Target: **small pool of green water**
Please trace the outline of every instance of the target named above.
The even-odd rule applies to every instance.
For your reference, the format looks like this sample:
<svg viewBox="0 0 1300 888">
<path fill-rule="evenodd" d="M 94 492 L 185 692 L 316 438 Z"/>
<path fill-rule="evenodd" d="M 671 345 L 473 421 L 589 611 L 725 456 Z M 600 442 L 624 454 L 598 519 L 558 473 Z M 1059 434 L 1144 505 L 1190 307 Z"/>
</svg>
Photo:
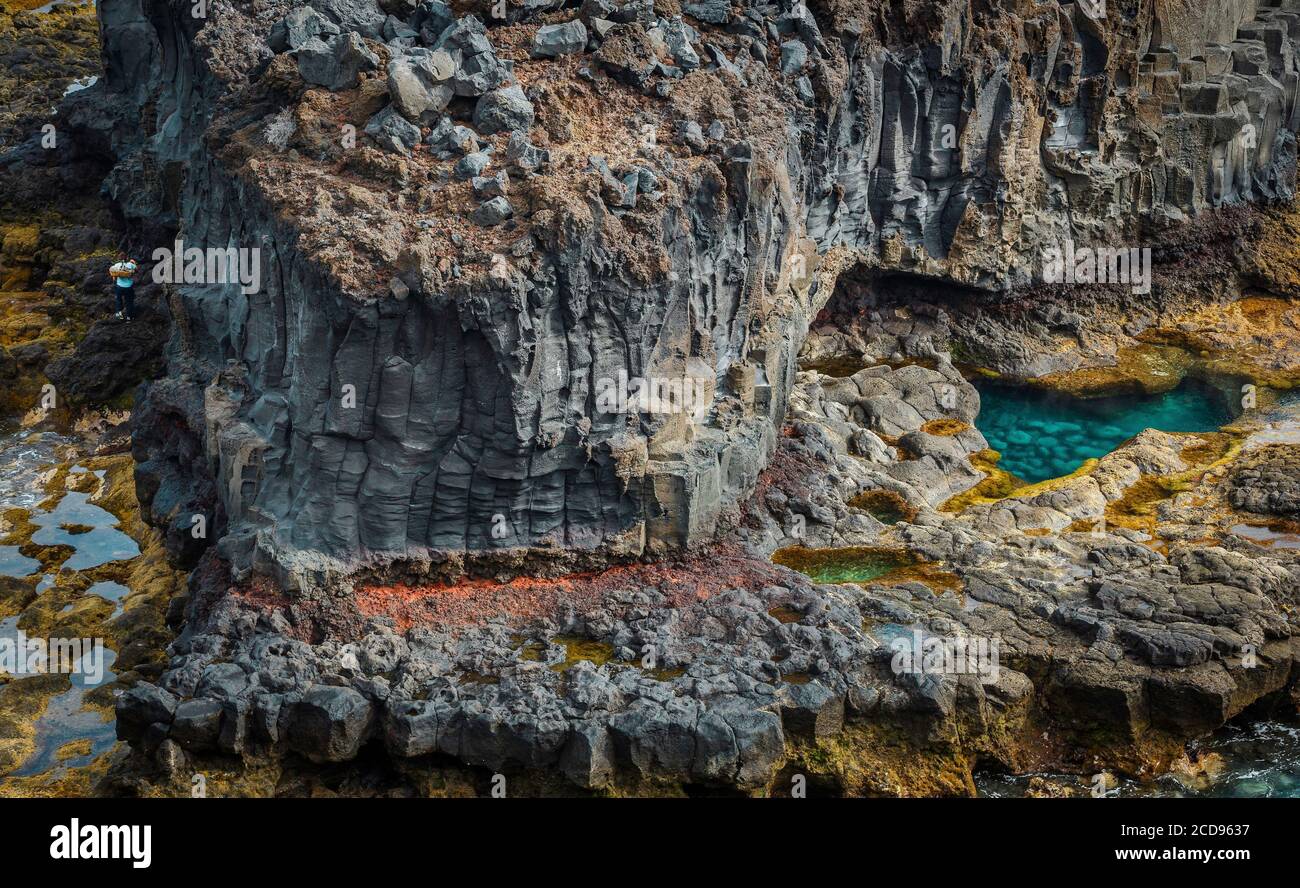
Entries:
<svg viewBox="0 0 1300 888">
<path fill-rule="evenodd" d="M 981 409 L 975 424 L 993 448 L 1003 454 L 998 466 L 1029 483 L 1067 475 L 1088 459 L 1101 457 L 1148 427 L 1167 432 L 1211 432 L 1233 419 L 1223 396 L 1213 388 L 1189 379 L 1174 390 L 1159 395 L 1121 396 L 1096 399 L 1081 399 L 1026 387 L 1012 387 L 981 381 L 975 383 L 981 397 Z"/>
<path fill-rule="evenodd" d="M 904 552 L 887 548 L 863 546 L 826 549 L 815 549 L 796 546 L 778 550 L 771 556 L 774 562 L 803 573 L 817 583 L 835 584 L 848 583 L 865 583 L 879 578 L 896 570 L 916 563 L 916 559 Z"/>
</svg>

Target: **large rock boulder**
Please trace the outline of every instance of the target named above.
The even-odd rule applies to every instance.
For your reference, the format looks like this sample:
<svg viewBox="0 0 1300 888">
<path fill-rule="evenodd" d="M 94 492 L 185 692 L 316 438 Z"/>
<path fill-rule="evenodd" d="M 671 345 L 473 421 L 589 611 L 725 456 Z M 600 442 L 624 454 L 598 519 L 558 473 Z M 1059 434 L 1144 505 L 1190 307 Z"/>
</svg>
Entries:
<svg viewBox="0 0 1300 888">
<path fill-rule="evenodd" d="M 372 137 L 381 147 L 390 152 L 398 154 L 408 154 L 413 147 L 420 142 L 421 135 L 420 130 L 399 113 L 394 106 L 390 105 L 371 118 L 365 129 L 366 134 Z"/>
<path fill-rule="evenodd" d="M 372 704 L 352 688 L 326 686 L 317 686 L 309 690 L 287 715 L 286 739 L 290 748 L 314 762 L 332 762 L 345 761 L 355 757 L 370 733 L 374 716 Z"/>
<path fill-rule="evenodd" d="M 387 70 L 389 92 L 394 106 L 409 120 L 418 122 L 444 109 L 455 94 L 451 81 L 456 71 L 456 62 L 450 54 L 441 50 L 436 51 L 414 48 L 390 61 Z"/>
<path fill-rule="evenodd" d="M 537 57 L 552 58 L 575 53 L 585 49 L 587 41 L 587 29 L 581 20 L 576 19 L 567 23 L 541 26 L 535 34 L 531 53 Z"/>
<path fill-rule="evenodd" d="M 378 58 L 355 32 L 348 32 L 323 40 L 318 37 L 309 38 L 297 51 L 298 72 L 307 83 L 322 86 L 332 91 L 351 89 L 358 85 L 360 72 L 377 69 L 379 62 Z"/>
<path fill-rule="evenodd" d="M 338 26 L 310 6 L 305 6 L 294 10 L 272 28 L 268 38 L 268 44 L 276 53 L 303 48 L 311 38 L 327 39 L 341 33 Z"/>
<path fill-rule="evenodd" d="M 504 131 L 526 130 L 532 126 L 534 118 L 534 108 L 517 83 L 488 92 L 480 97 L 475 107 L 473 118 L 475 128 L 485 136 Z"/>
</svg>

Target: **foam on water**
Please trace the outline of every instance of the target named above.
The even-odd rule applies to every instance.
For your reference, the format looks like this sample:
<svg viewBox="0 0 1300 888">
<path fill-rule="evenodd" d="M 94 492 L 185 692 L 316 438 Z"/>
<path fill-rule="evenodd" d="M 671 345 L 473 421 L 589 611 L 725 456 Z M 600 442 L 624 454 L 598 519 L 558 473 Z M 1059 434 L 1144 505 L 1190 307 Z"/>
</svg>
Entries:
<svg viewBox="0 0 1300 888">
<path fill-rule="evenodd" d="M 59 448 L 70 443 L 70 439 L 52 432 L 38 432 L 9 428 L 0 422 L 0 508 L 33 508 L 47 496 L 39 482 L 41 467 L 57 462 Z"/>
<path fill-rule="evenodd" d="M 1209 738 L 1191 745 L 1190 752 L 1198 761 L 1212 762 L 1214 766 L 1206 768 L 1207 778 L 1192 780 L 1169 774 L 1151 782 L 1120 781 L 1107 795 L 1117 797 L 1171 797 L 1300 798 L 1300 720 L 1268 720 L 1226 725 Z M 1086 791 L 1086 780 L 1077 776 L 1055 775 L 1026 775 L 1011 777 L 986 773 L 975 775 L 978 795 L 989 797 L 1014 797 L 1023 795 L 1031 776 L 1044 776 L 1055 782 L 1078 787 Z"/>
</svg>

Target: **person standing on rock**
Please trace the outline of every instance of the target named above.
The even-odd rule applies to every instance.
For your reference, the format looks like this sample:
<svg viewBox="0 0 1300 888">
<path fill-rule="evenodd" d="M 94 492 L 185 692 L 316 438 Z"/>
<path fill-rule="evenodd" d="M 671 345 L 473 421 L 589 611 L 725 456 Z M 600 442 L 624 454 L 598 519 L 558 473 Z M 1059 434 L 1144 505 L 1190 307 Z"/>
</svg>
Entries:
<svg viewBox="0 0 1300 888">
<path fill-rule="evenodd" d="M 116 310 L 115 317 L 129 322 L 134 319 L 135 311 L 134 288 L 134 276 L 137 269 L 137 263 L 124 252 L 118 252 L 117 260 L 110 268 L 109 273 L 115 283 L 115 304 Z"/>
</svg>

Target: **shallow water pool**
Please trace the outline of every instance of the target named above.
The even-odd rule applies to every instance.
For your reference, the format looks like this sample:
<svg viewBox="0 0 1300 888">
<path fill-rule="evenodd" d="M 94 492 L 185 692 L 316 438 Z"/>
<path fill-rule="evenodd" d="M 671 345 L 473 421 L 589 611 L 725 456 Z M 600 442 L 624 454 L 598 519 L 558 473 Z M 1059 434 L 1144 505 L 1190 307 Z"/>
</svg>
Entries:
<svg viewBox="0 0 1300 888">
<path fill-rule="evenodd" d="M 116 659 L 116 652 L 102 646 L 102 639 L 85 639 L 101 645 L 91 660 L 78 660 L 75 668 L 69 674 L 70 686 L 50 699 L 44 711 L 35 722 L 34 750 L 24 762 L 6 776 L 24 777 L 45 773 L 57 767 L 73 768 L 85 765 L 110 748 L 116 740 L 116 726 L 111 717 L 100 710 L 86 705 L 85 697 L 88 692 L 114 680 L 117 674 L 111 669 Z M 18 616 L 0 620 L 0 640 L 12 649 L 19 649 Z M 88 750 L 79 754 L 61 758 L 60 749 L 75 741 L 89 741 Z M 28 675 L 25 668 L 19 668 L 15 675 L 19 679 Z"/>
<path fill-rule="evenodd" d="M 1172 391 L 1157 395 L 1080 399 L 1025 387 L 1012 387 L 984 382 L 975 383 L 981 395 L 981 410 L 975 423 L 993 448 L 1003 455 L 999 467 L 1030 483 L 1070 474 L 1088 459 L 1099 458 L 1148 427 L 1167 432 L 1213 432 L 1233 418 L 1222 395 L 1210 387 L 1189 379 Z"/>
<path fill-rule="evenodd" d="M 915 563 L 915 559 L 897 550 L 866 546 L 826 549 L 814 549 L 797 546 L 778 550 L 771 556 L 774 562 L 798 571 L 811 578 L 814 582 L 831 584 L 848 583 L 866 583 L 884 576 L 902 567 Z"/>
<path fill-rule="evenodd" d="M 1300 719 L 1285 718 L 1229 724 L 1207 739 L 1191 744 L 1190 750 L 1204 766 L 1202 774 L 1194 779 L 1168 774 L 1146 784 L 1122 779 L 1106 793 L 1111 797 L 1173 797 L 1300 798 Z M 1025 794 L 1031 776 L 1010 776 L 982 773 L 975 778 L 978 794 L 985 797 L 1019 797 Z M 1087 793 L 1088 780 L 1084 777 L 1046 774 L 1048 780 Z"/>
<path fill-rule="evenodd" d="M 114 561 L 133 559 L 140 554 L 138 546 L 131 538 L 117 528 L 118 519 L 106 510 L 89 502 L 89 493 L 68 490 L 51 512 L 34 512 L 29 520 L 40 528 L 31 538 L 33 543 L 44 546 L 64 545 L 74 549 L 74 554 L 62 565 L 65 570 L 86 570 Z"/>
</svg>

